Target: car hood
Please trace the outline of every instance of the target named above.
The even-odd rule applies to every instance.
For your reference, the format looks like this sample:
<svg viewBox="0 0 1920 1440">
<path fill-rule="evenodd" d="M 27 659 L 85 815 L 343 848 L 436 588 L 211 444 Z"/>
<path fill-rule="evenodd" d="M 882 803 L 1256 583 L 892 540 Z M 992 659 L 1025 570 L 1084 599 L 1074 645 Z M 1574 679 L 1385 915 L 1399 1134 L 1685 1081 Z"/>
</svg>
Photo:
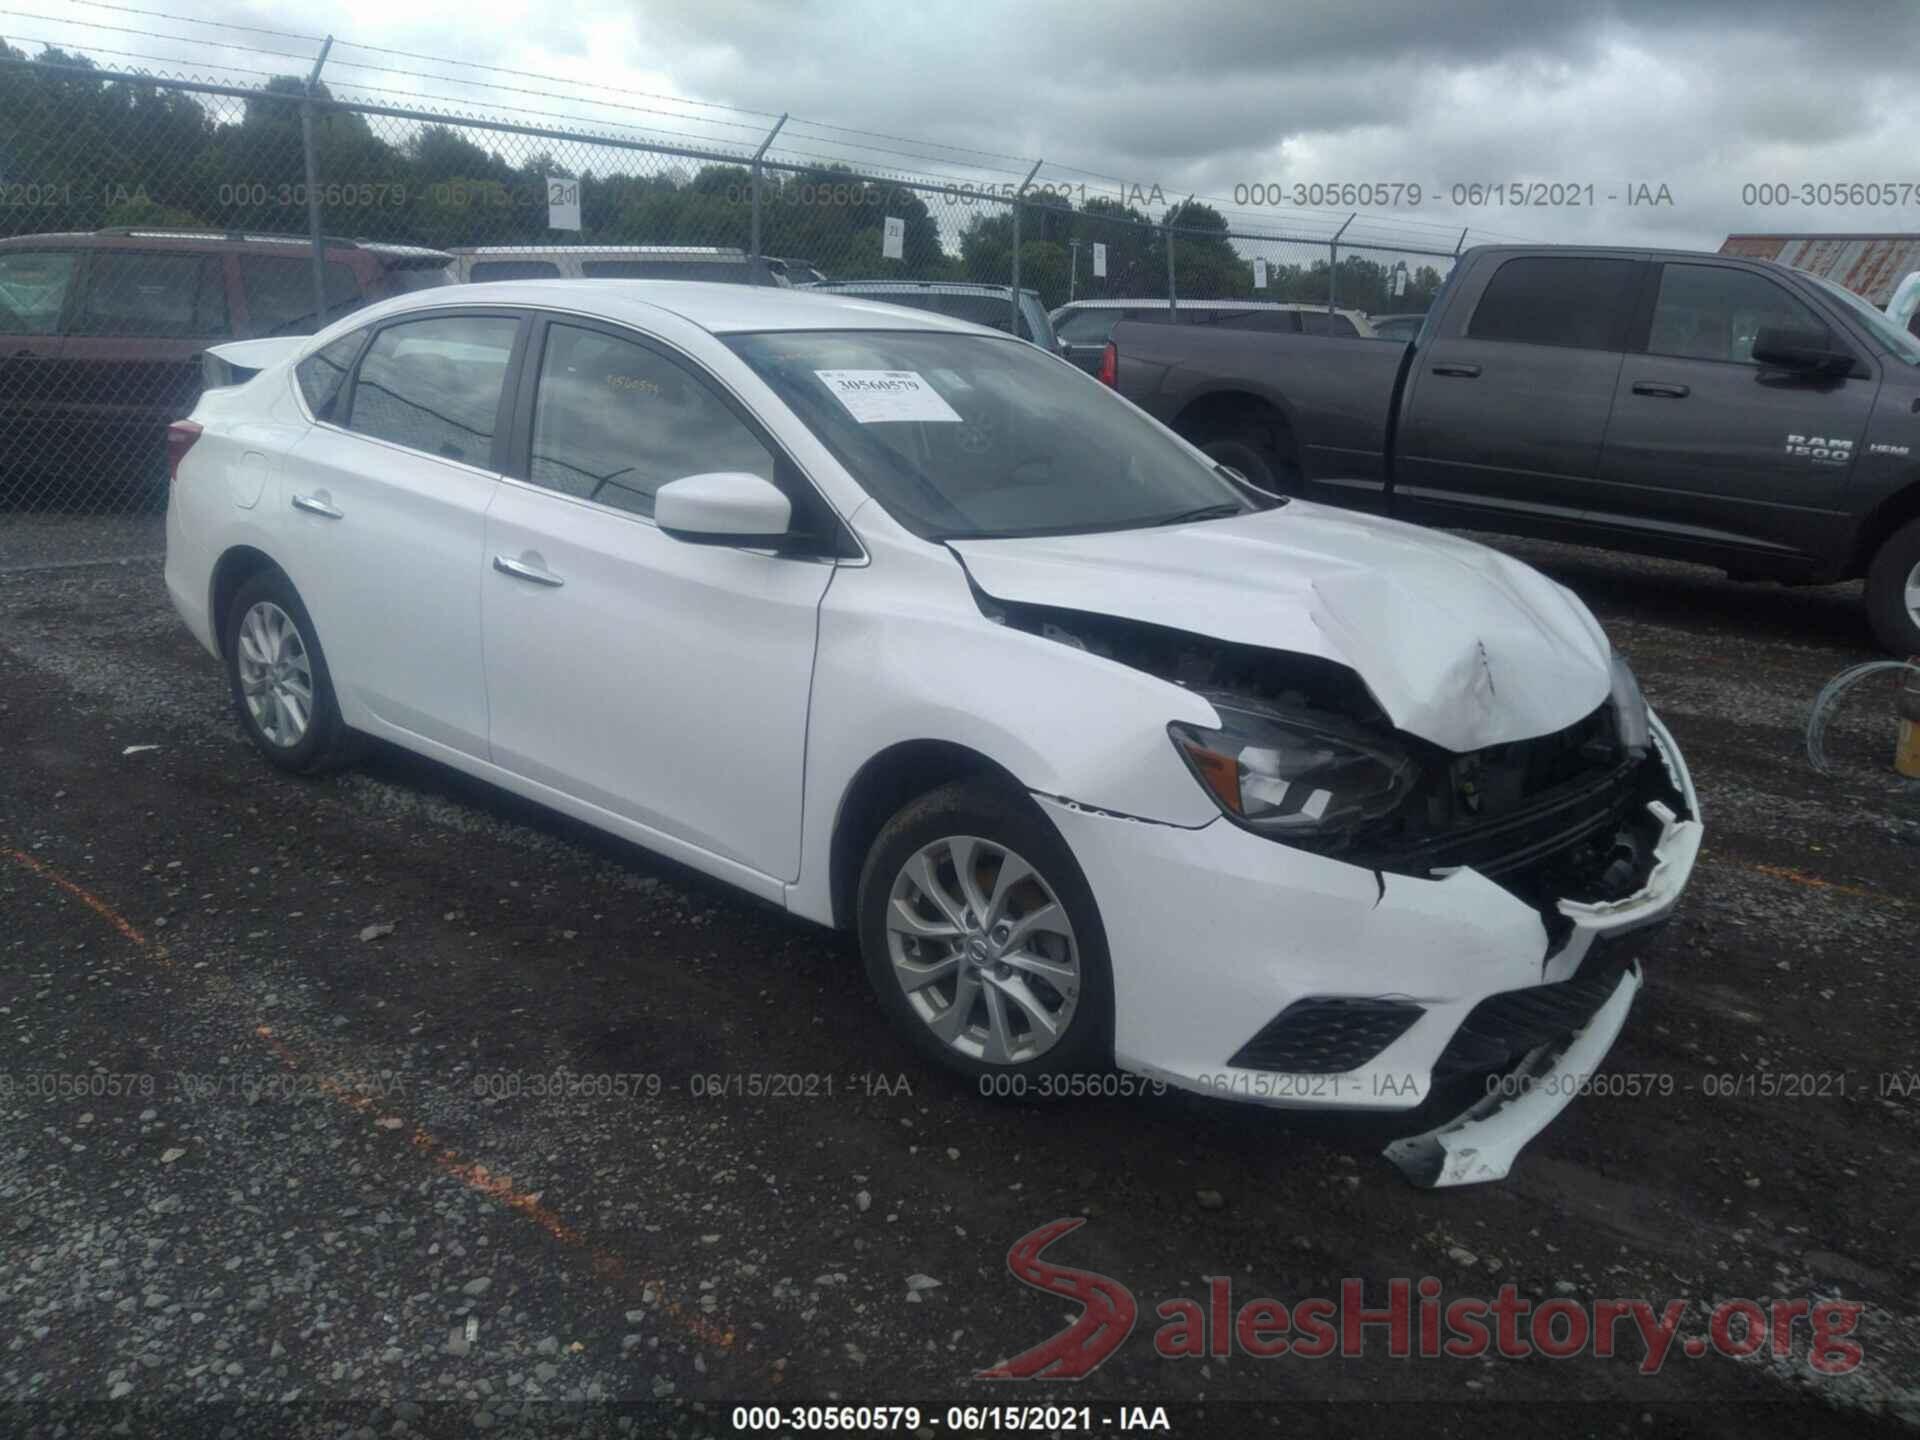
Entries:
<svg viewBox="0 0 1920 1440">
<path fill-rule="evenodd" d="M 1572 593 L 1530 567 L 1482 546 L 1410 525 L 1294 501 L 1273 510 L 1216 521 L 1083 535 L 949 542 L 980 589 L 997 599 L 1126 618 L 1240 644 L 1321 657 L 1355 670 L 1396 727 L 1457 753 L 1559 731 L 1594 711 L 1611 691 L 1611 646 L 1590 613 Z"/>
</svg>

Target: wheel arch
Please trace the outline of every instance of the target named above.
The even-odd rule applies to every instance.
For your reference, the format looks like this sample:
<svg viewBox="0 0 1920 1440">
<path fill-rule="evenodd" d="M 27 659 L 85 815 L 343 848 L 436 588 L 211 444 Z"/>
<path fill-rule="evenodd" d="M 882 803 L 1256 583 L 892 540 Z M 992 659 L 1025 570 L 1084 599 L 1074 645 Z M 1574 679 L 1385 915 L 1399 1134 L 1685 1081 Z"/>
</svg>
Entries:
<svg viewBox="0 0 1920 1440">
<path fill-rule="evenodd" d="M 1028 788 L 1002 764 L 980 751 L 950 740 L 920 739 L 894 743 L 871 758 L 856 773 L 841 797 L 830 840 L 829 878 L 832 925 L 841 930 L 855 925 L 857 890 L 865 859 L 882 827 L 907 803 L 944 785 L 969 778 L 987 778 L 1023 795 Z"/>
<path fill-rule="evenodd" d="M 1844 570 L 1839 578 L 1850 579 L 1865 575 L 1877 551 L 1886 540 L 1905 525 L 1920 518 L 1920 472 L 1908 476 L 1905 485 L 1881 500 L 1860 523 L 1855 532 L 1854 542 Z"/>
<path fill-rule="evenodd" d="M 1187 439 L 1211 427 L 1235 422 L 1269 425 L 1296 436 L 1291 410 L 1281 398 L 1242 388 L 1213 388 L 1188 398 L 1168 424 Z"/>
<path fill-rule="evenodd" d="M 251 545 L 238 544 L 228 548 L 214 565 L 209 584 L 209 628 L 224 659 L 226 619 L 234 598 L 249 579 L 265 570 L 285 574 L 284 570 L 265 552 Z"/>
</svg>

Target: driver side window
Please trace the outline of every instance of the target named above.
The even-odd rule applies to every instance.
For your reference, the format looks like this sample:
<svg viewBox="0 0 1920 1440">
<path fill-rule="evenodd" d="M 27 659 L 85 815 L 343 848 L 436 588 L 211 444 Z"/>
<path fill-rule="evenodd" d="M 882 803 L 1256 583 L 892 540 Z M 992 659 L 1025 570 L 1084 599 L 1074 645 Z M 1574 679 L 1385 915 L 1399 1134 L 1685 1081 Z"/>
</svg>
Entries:
<svg viewBox="0 0 1920 1440">
<path fill-rule="evenodd" d="M 1785 289 L 1760 275 L 1726 266 L 1669 263 L 1664 266 L 1647 346 L 1649 354 L 1752 365 L 1754 340 L 1761 328 L 1778 327 L 1825 332 L 1830 328 Z"/>
<path fill-rule="evenodd" d="M 746 425 L 695 374 L 646 347 L 599 331 L 555 323 L 548 328 L 535 397 L 528 479 L 542 487 L 651 518 L 655 492 L 663 485 L 692 474 L 723 471 L 745 472 L 775 481 L 775 458 Z"/>
</svg>

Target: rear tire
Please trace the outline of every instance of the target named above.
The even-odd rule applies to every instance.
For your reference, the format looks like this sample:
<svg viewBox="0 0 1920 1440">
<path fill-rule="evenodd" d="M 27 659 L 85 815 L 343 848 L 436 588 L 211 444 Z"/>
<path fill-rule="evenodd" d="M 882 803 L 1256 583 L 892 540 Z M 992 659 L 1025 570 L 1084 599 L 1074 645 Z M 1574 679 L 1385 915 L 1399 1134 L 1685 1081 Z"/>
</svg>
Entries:
<svg viewBox="0 0 1920 1440">
<path fill-rule="evenodd" d="M 987 1094 L 994 1079 L 1108 1070 L 1112 1057 L 1113 993 L 1105 936 L 1089 885 L 1064 840 L 1028 797 L 978 780 L 944 786 L 906 805 L 884 826 L 869 852 L 859 883 L 856 913 L 860 942 L 870 982 L 889 1017 L 927 1061 L 975 1081 Z"/>
<path fill-rule="evenodd" d="M 1865 603 L 1871 628 L 1880 646 L 1900 659 L 1920 654 L 1920 520 L 1912 521 L 1887 538 L 1873 557 L 1868 571 L 1865 593 Z"/>
<path fill-rule="evenodd" d="M 1239 472 L 1251 484 L 1267 493 L 1292 495 L 1299 492 L 1299 471 L 1286 433 L 1257 427 L 1208 432 L 1194 438 L 1193 443 L 1216 462 Z"/>
<path fill-rule="evenodd" d="M 290 580 L 278 570 L 262 570 L 243 582 L 228 610 L 221 638 L 232 695 L 242 728 L 263 756 L 278 768 L 297 774 L 318 774 L 348 762 L 354 753 L 351 734 L 341 718 L 329 672 L 312 620 Z"/>
</svg>

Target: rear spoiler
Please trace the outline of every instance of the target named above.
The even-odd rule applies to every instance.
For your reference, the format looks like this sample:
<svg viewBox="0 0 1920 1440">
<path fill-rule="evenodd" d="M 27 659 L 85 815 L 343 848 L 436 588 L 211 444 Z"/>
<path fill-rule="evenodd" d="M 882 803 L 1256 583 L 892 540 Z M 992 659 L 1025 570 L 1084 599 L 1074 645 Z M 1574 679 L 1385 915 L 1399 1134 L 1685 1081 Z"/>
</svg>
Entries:
<svg viewBox="0 0 1920 1440">
<path fill-rule="evenodd" d="M 264 369 L 296 353 L 312 337 L 303 335 L 234 341 L 212 347 L 201 353 L 204 389 L 211 390 L 242 384 Z"/>
</svg>

